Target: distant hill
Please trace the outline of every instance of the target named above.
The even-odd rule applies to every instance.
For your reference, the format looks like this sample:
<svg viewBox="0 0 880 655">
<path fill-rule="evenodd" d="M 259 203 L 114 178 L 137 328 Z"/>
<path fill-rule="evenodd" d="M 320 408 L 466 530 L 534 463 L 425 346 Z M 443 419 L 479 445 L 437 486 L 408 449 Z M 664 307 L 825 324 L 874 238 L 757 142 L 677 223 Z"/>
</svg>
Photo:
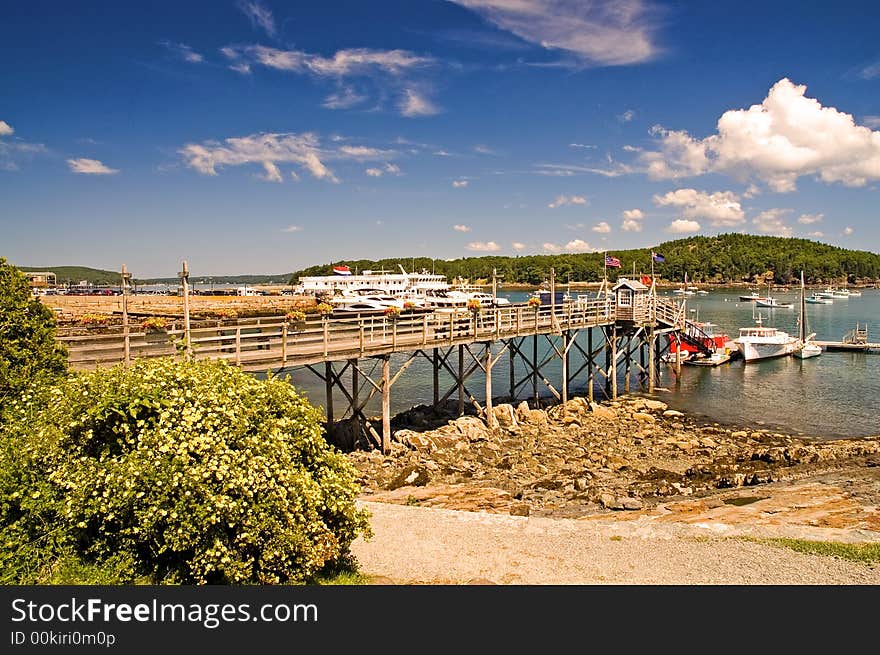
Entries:
<svg viewBox="0 0 880 655">
<path fill-rule="evenodd" d="M 98 286 L 119 286 L 121 281 L 121 275 L 119 271 L 110 271 L 80 266 L 41 266 L 37 267 L 17 266 L 23 272 L 46 271 L 55 272 L 59 284 L 77 284 L 82 281 L 86 281 Z M 287 284 L 291 277 L 290 273 L 274 275 L 201 276 L 190 275 L 191 284 L 201 284 L 203 280 L 208 284 L 212 279 L 214 284 L 245 284 L 249 285 L 264 284 Z M 133 278 L 132 282 L 139 285 L 146 284 L 177 284 L 180 279 L 176 277 L 168 278 Z"/>
<path fill-rule="evenodd" d="M 80 266 L 41 266 L 37 267 L 17 266 L 19 270 L 26 272 L 47 271 L 55 273 L 59 284 L 77 284 L 82 281 L 86 281 L 98 286 L 118 286 L 121 282 L 121 274 L 117 271 L 110 271 Z"/>
<path fill-rule="evenodd" d="M 621 261 L 620 268 L 607 268 L 608 279 L 651 273 L 652 251 L 662 254 L 665 260 L 654 264 L 655 274 L 662 280 L 681 282 L 687 273 L 689 281 L 708 283 L 772 282 L 786 284 L 796 283 L 803 269 L 807 283 L 819 284 L 845 281 L 850 284 L 877 281 L 880 276 L 880 255 L 865 251 L 850 250 L 804 239 L 730 233 L 711 237 L 699 236 L 664 242 L 652 248 L 608 251 Z M 460 276 L 471 281 L 490 280 L 494 268 L 501 283 L 523 283 L 537 285 L 547 280 L 552 266 L 557 283 L 600 281 L 605 273 L 604 253 L 468 257 L 452 260 L 434 260 L 424 257 L 372 260 L 342 260 L 310 267 L 293 273 L 291 281 L 295 283 L 302 276 L 331 275 L 333 266 L 348 265 L 352 271 L 381 270 L 398 271 L 401 264 L 409 271 L 427 270 L 446 275 L 450 281 Z"/>
</svg>

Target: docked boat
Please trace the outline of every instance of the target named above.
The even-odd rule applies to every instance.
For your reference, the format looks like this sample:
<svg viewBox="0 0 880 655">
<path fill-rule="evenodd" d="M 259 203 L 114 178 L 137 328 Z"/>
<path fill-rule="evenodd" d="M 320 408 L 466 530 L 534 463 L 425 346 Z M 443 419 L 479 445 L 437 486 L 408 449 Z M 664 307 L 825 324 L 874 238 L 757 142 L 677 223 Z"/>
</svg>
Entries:
<svg viewBox="0 0 880 655">
<path fill-rule="evenodd" d="M 798 339 L 785 332 L 773 327 L 763 326 L 762 318 L 759 313 L 755 319 L 756 325 L 752 327 L 739 328 L 739 335 L 733 342 L 737 347 L 745 362 L 774 358 L 789 355 L 794 351 L 798 344 Z"/>
<path fill-rule="evenodd" d="M 731 350 L 736 350 L 735 346 L 726 333 L 717 329 L 717 325 L 708 321 L 703 322 L 697 321 L 688 321 L 688 328 L 682 333 L 678 334 L 672 333 L 668 334 L 670 360 L 675 361 L 679 348 L 684 356 L 682 361 L 708 358 L 717 353 L 729 354 Z"/>
<path fill-rule="evenodd" d="M 801 302 L 800 307 L 798 344 L 792 354 L 796 357 L 801 359 L 805 359 L 817 356 L 822 353 L 822 348 L 813 341 L 816 333 L 807 334 L 806 298 L 803 271 L 801 273 Z"/>
<path fill-rule="evenodd" d="M 304 276 L 299 279 L 295 291 L 302 295 L 330 295 L 343 294 L 368 289 L 395 296 L 410 294 L 418 295 L 430 291 L 448 291 L 451 287 L 445 275 L 432 273 L 425 270 L 418 272 L 407 272 L 401 265 L 399 273 L 383 270 L 377 271 L 365 270 L 360 273 L 352 273 L 347 266 L 335 266 L 331 275 L 313 276 Z"/>
<path fill-rule="evenodd" d="M 773 308 L 793 308 L 793 303 L 782 302 L 775 298 L 768 296 L 769 297 L 757 299 L 754 301 L 756 307 Z"/>
<path fill-rule="evenodd" d="M 761 296 L 757 291 L 753 291 L 750 295 L 739 295 L 739 301 L 744 302 L 753 302 L 759 300 L 766 300 L 769 298 L 766 296 Z"/>
<path fill-rule="evenodd" d="M 824 297 L 817 294 L 814 294 L 805 298 L 805 303 L 810 304 L 833 304 L 833 298 Z"/>
</svg>

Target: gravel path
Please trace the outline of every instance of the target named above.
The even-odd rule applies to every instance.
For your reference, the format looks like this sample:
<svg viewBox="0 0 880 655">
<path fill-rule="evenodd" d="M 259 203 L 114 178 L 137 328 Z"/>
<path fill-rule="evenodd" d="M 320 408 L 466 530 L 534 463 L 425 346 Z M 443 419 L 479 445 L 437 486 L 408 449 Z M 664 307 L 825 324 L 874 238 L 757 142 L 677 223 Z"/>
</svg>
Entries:
<svg viewBox="0 0 880 655">
<path fill-rule="evenodd" d="M 825 556 L 802 554 L 787 548 L 747 540 L 740 537 L 785 537 L 831 541 L 868 541 L 861 531 L 795 526 L 750 526 L 594 518 L 586 519 L 562 519 L 514 516 L 369 502 L 362 503 L 372 514 L 371 522 L 375 536 L 368 542 L 358 538 L 351 547 L 362 572 L 381 584 L 411 584 L 626 585 L 880 585 L 880 568 Z"/>
</svg>

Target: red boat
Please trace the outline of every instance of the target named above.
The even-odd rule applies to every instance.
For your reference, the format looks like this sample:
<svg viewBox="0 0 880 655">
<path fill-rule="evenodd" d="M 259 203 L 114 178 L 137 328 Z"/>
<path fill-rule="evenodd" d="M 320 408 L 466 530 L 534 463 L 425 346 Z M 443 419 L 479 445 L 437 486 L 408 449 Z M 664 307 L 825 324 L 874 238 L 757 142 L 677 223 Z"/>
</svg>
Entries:
<svg viewBox="0 0 880 655">
<path fill-rule="evenodd" d="M 682 359 L 688 359 L 695 356 L 707 356 L 714 352 L 723 353 L 734 350 L 729 344 L 731 340 L 727 334 L 716 331 L 717 325 L 709 322 L 688 321 L 688 329 L 684 332 L 668 334 L 669 344 L 669 357 L 676 358 L 680 346 L 682 353 Z"/>
</svg>

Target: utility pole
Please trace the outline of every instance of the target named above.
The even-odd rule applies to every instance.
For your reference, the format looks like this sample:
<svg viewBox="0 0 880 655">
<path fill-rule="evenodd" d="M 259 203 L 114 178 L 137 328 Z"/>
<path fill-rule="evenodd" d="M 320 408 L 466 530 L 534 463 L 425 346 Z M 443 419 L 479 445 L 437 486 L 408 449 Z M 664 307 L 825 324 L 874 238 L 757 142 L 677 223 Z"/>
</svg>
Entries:
<svg viewBox="0 0 880 655">
<path fill-rule="evenodd" d="M 185 259 L 182 264 L 182 271 L 178 274 L 182 282 L 182 290 L 184 310 L 185 352 L 186 359 L 190 359 L 192 352 L 191 346 L 190 323 L 189 300 L 189 289 L 188 280 L 189 274 L 187 262 Z"/>
<path fill-rule="evenodd" d="M 552 330 L 555 319 L 555 268 L 551 266 L 550 271 L 549 279 L 550 293 L 550 300 L 551 318 L 550 325 Z"/>
</svg>

